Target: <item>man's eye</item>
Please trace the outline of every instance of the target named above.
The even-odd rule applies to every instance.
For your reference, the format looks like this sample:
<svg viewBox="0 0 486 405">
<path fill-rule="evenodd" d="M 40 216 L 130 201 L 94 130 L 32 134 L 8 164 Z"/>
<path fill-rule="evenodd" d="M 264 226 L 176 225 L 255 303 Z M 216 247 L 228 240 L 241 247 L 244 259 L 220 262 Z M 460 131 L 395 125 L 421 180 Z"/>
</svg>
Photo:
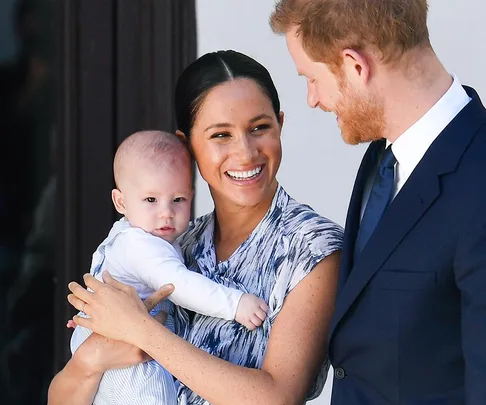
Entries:
<svg viewBox="0 0 486 405">
<path fill-rule="evenodd" d="M 176 199 L 175 197 L 173 201 L 176 203 L 178 203 L 182 202 L 186 200 L 184 197 L 177 197 Z"/>
<path fill-rule="evenodd" d="M 145 200 L 150 203 L 154 203 L 156 202 L 156 198 L 152 197 L 147 197 Z"/>
</svg>

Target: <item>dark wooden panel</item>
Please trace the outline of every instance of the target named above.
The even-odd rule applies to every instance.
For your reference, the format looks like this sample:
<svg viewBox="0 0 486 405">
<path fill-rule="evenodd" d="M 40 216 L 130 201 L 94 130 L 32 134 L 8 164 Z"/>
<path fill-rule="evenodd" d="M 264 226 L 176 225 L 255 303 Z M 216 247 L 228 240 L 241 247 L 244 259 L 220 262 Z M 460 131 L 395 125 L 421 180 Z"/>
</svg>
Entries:
<svg viewBox="0 0 486 405">
<path fill-rule="evenodd" d="M 95 1 L 78 1 L 79 35 L 79 138 L 80 202 L 79 214 L 80 218 L 79 227 L 80 239 L 78 247 L 81 256 L 80 261 L 83 271 L 88 271 L 93 251 L 104 238 L 114 219 L 114 215 L 110 192 L 113 186 L 112 163 L 114 148 L 114 76 L 115 72 L 114 49 L 114 0 L 99 0 Z"/>
<path fill-rule="evenodd" d="M 59 74 L 58 94 L 57 163 L 57 218 L 57 262 L 55 320 L 54 326 L 56 355 L 54 364 L 55 370 L 59 370 L 70 356 L 68 343 L 71 333 L 66 329 L 65 324 L 73 312 L 66 300 L 68 282 L 78 278 L 80 271 L 80 256 L 78 248 L 79 240 L 78 236 L 79 220 L 77 213 L 79 208 L 78 164 L 77 141 L 79 137 L 78 120 L 79 122 L 78 109 L 79 80 L 77 47 L 78 31 L 77 16 L 78 12 L 75 0 L 57 0 L 58 18 L 56 23 L 59 27 L 58 58 L 57 66 Z"/>
<path fill-rule="evenodd" d="M 153 32 L 154 44 L 153 64 L 155 73 L 153 80 L 154 96 L 154 114 L 156 127 L 169 131 L 175 131 L 176 127 L 174 108 L 174 92 L 176 81 L 186 66 L 196 58 L 197 52 L 195 1 L 158 1 L 154 0 L 154 26 L 158 28 Z"/>
<path fill-rule="evenodd" d="M 158 129 L 172 131 L 176 129 L 173 103 L 175 82 L 185 66 L 196 58 L 196 38 L 195 5 L 194 1 L 163 0 L 142 0 L 136 3 L 131 0 L 118 0 L 117 5 L 117 55 L 117 83 L 116 87 L 117 97 L 117 117 L 116 122 L 118 143 L 131 133 L 143 129 Z"/>
<path fill-rule="evenodd" d="M 118 144 L 128 135 L 138 130 L 150 128 L 150 112 L 147 107 L 151 104 L 150 96 L 151 66 L 151 3 L 146 1 L 138 2 L 131 0 L 120 0 L 117 2 L 116 13 L 117 22 L 116 29 L 116 64 L 117 68 L 116 81 L 116 140 Z"/>
<path fill-rule="evenodd" d="M 55 332 L 56 340 L 56 370 L 60 369 L 70 356 L 69 343 L 71 332 L 65 328 L 65 322 L 76 312 L 66 301 L 68 281 L 80 280 L 83 273 L 88 272 L 93 251 L 105 236 L 113 221 L 114 215 L 110 194 L 112 186 L 112 160 L 114 148 L 114 59 L 113 38 L 114 5 L 112 0 L 83 1 L 71 0 L 57 0 L 62 34 L 60 39 L 61 59 L 59 64 L 60 88 L 59 94 L 58 163 L 58 246 Z"/>
<path fill-rule="evenodd" d="M 196 58 L 195 4 L 193 0 L 54 0 L 60 12 L 58 23 L 62 31 L 60 37 L 61 59 L 59 76 L 62 81 L 59 92 L 58 171 L 59 175 L 58 210 L 59 216 L 57 293 L 56 298 L 56 370 L 60 369 L 70 356 L 69 345 L 70 332 L 65 329 L 65 322 L 75 311 L 66 303 L 67 283 L 72 280 L 80 280 L 82 274 L 88 271 L 93 251 L 109 230 L 115 217 L 110 195 L 113 184 L 112 161 L 116 146 L 127 136 L 136 130 L 152 128 L 156 129 L 175 130 L 173 91 L 176 78 L 187 64 Z"/>
</svg>

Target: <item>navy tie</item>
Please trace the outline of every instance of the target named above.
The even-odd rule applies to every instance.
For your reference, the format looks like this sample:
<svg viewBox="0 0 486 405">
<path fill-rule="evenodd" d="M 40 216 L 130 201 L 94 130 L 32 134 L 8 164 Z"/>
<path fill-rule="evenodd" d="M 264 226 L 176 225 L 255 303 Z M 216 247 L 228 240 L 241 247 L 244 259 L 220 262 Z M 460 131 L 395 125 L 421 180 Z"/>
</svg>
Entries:
<svg viewBox="0 0 486 405">
<path fill-rule="evenodd" d="M 370 194 L 360 225 L 356 241 L 354 254 L 355 260 L 357 258 L 369 239 L 383 215 L 392 198 L 394 187 L 394 166 L 397 161 L 389 145 L 384 152 L 379 168 L 372 186 Z"/>
</svg>

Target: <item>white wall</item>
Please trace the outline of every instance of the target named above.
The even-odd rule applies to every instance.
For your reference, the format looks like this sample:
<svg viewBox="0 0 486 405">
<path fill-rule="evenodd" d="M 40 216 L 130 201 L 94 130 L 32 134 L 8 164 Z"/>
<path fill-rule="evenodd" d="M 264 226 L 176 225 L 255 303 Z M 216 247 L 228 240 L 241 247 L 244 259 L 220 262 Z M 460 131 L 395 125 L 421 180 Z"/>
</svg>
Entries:
<svg viewBox="0 0 486 405">
<path fill-rule="evenodd" d="M 278 178 L 290 194 L 300 202 L 309 203 L 317 211 L 343 225 L 354 177 L 365 147 L 361 146 L 346 146 L 342 140 L 333 115 L 309 109 L 306 104 L 306 91 L 305 80 L 297 76 L 291 59 L 287 52 L 284 39 L 272 33 L 267 22 L 275 0 L 197 0 L 198 45 L 200 54 L 221 49 L 234 49 L 254 57 L 270 71 L 280 95 L 282 108 L 286 115 L 283 136 L 283 146 L 284 156 Z M 430 8 L 429 24 L 432 42 L 437 53 L 449 70 L 457 75 L 462 83 L 474 86 L 486 102 L 486 55 L 484 42 L 486 30 L 483 19 L 486 14 L 486 2 L 479 0 L 446 1 L 442 0 L 429 0 Z M 196 214 L 200 215 L 212 210 L 212 203 L 204 181 L 198 177 L 195 202 Z M 330 383 L 320 398 L 311 403 L 315 405 L 329 404 Z"/>
</svg>

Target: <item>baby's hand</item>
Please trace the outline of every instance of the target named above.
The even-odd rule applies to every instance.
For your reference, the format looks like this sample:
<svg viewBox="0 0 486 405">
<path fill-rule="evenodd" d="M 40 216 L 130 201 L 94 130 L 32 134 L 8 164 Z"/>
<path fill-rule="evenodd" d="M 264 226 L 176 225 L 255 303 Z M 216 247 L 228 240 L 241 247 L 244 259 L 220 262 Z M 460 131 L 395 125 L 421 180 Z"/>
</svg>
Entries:
<svg viewBox="0 0 486 405">
<path fill-rule="evenodd" d="M 241 297 L 237 309 L 236 313 L 235 320 L 246 327 L 250 330 L 254 330 L 262 324 L 266 317 L 268 309 L 267 304 L 263 300 L 259 298 L 254 295 L 245 293 Z"/>
<path fill-rule="evenodd" d="M 66 325 L 67 328 L 76 328 L 77 324 L 71 319 L 70 321 L 69 319 Z"/>
</svg>

